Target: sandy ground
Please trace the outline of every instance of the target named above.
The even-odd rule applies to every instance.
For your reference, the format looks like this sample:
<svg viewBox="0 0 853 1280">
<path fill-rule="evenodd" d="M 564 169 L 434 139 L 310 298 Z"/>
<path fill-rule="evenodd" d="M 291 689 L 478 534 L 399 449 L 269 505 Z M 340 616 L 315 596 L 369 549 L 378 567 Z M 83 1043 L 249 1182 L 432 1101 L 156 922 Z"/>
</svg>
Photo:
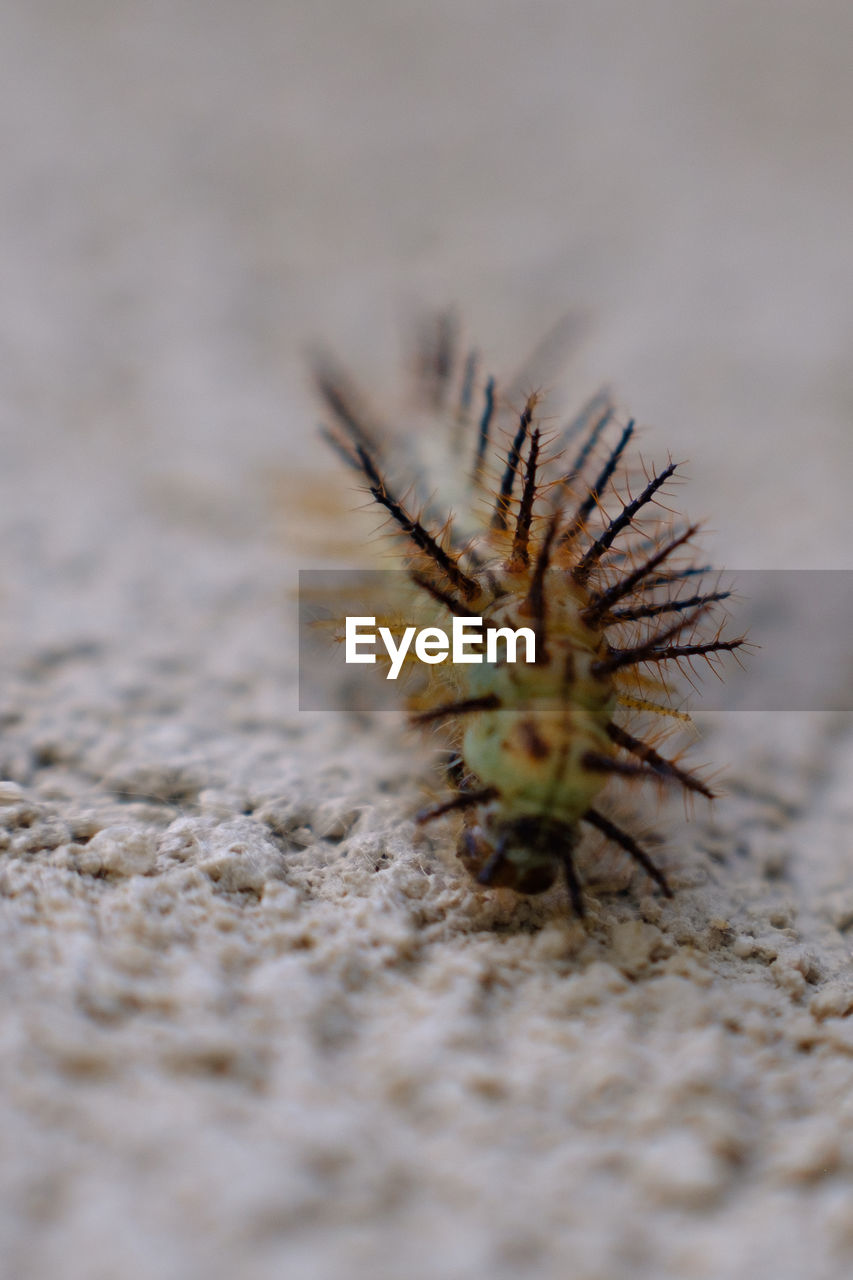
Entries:
<svg viewBox="0 0 853 1280">
<path fill-rule="evenodd" d="M 312 434 L 317 416 L 302 370 L 307 343 L 329 341 L 383 394 L 394 393 L 401 318 L 414 300 L 457 303 L 500 369 L 570 307 L 588 318 L 570 370 L 579 398 L 606 379 L 644 424 L 649 455 L 690 458 L 686 508 L 711 517 L 711 553 L 733 568 L 849 568 L 853 312 L 852 10 L 845 0 L 534 3 L 137 3 L 5 4 L 1 59 L 0 687 L 0 1241 L 4 1276 L 72 1280 L 325 1277 L 791 1278 L 848 1276 L 853 1252 L 853 1026 L 850 713 L 701 712 L 699 758 L 728 767 L 728 796 L 687 823 L 677 803 L 665 820 L 676 900 L 664 903 L 642 882 L 592 896 L 585 930 L 556 895 L 530 902 L 474 891 L 454 863 L 451 823 L 416 842 L 412 823 L 428 761 L 392 716 L 366 723 L 296 710 L 295 572 L 327 561 L 338 509 L 356 504 Z M 326 520 L 304 516 L 304 490 L 330 503 Z"/>
</svg>

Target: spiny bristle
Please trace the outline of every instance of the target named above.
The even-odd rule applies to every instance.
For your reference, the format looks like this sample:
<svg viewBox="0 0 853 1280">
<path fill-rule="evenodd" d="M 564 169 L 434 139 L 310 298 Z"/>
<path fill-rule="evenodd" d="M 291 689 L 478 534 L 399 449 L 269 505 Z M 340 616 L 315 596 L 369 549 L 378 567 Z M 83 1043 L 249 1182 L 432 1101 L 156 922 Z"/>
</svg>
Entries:
<svg viewBox="0 0 853 1280">
<path fill-rule="evenodd" d="M 626 425 L 618 442 L 611 452 L 606 463 L 586 497 L 578 508 L 563 536 L 565 542 L 571 541 L 584 527 L 591 513 L 599 503 L 613 476 L 615 470 L 634 431 L 635 424 L 633 419 Z"/>
<path fill-rule="evenodd" d="M 668 541 L 652 556 L 637 568 L 599 595 L 594 595 L 589 606 L 585 611 L 585 617 L 590 624 L 597 624 L 610 610 L 613 604 L 633 592 L 639 584 L 676 550 L 687 542 L 698 531 L 699 525 L 692 525 L 680 535 Z"/>
<path fill-rule="evenodd" d="M 410 722 L 414 725 L 425 725 L 436 721 L 449 719 L 461 715 L 484 711 L 497 710 L 501 705 L 500 700 L 494 693 L 481 696 L 458 700 L 434 707 L 426 711 L 417 713 L 410 717 Z"/>
<path fill-rule="evenodd" d="M 623 728 L 612 722 L 607 725 L 607 734 L 615 744 L 642 759 L 650 768 L 663 777 L 675 779 L 685 788 L 699 793 L 710 799 L 714 798 L 714 794 L 699 778 L 687 771 L 682 769 L 673 761 L 663 757 L 649 744 L 632 736 Z"/>
<path fill-rule="evenodd" d="M 655 864 L 645 850 L 627 833 L 621 829 L 618 825 L 595 809 L 591 808 L 583 814 L 583 820 L 594 826 L 613 842 L 619 844 L 657 883 L 666 897 L 672 898 L 672 891 L 665 876 Z"/>
<path fill-rule="evenodd" d="M 586 751 L 581 757 L 580 762 L 583 768 L 596 772 L 634 778 L 655 778 L 655 771 L 650 768 L 620 760 L 614 757 L 593 751 Z"/>
<path fill-rule="evenodd" d="M 478 583 L 462 570 L 456 558 L 445 550 L 419 520 L 408 512 L 400 500 L 390 493 L 369 452 L 360 443 L 356 447 L 356 453 L 368 482 L 370 491 L 376 502 L 385 507 L 404 533 L 410 538 L 417 548 L 426 554 L 448 578 L 454 587 L 461 590 L 466 599 L 471 599 L 479 593 Z"/>
<path fill-rule="evenodd" d="M 518 468 L 522 446 L 531 424 L 533 414 L 539 396 L 534 394 L 529 397 L 521 414 L 518 427 L 509 450 L 499 492 L 496 499 L 492 521 L 492 529 L 503 530 L 507 527 L 511 495 Z"/>
<path fill-rule="evenodd" d="M 445 606 L 453 616 L 474 618 L 479 616 L 451 594 L 418 572 L 412 571 L 410 575 L 415 584 L 430 595 L 437 601 Z"/>
<path fill-rule="evenodd" d="M 614 409 L 606 392 L 598 392 L 573 422 L 565 429 L 564 436 L 565 443 L 586 429 L 586 438 L 579 452 L 563 477 L 563 483 L 569 488 L 583 471 L 587 462 L 605 429 L 613 417 Z"/>
<path fill-rule="evenodd" d="M 529 538 L 536 492 L 537 467 L 540 439 L 540 429 L 536 428 L 532 434 L 530 447 L 527 459 L 524 485 L 516 523 L 511 557 L 507 567 L 512 571 L 518 571 L 529 565 Z"/>
<path fill-rule="evenodd" d="M 456 414 L 457 424 L 462 425 L 467 423 L 470 413 L 479 356 L 476 349 L 472 348 L 466 357 Z"/>
<path fill-rule="evenodd" d="M 457 315 L 451 307 L 423 320 L 419 324 L 413 364 L 417 381 L 424 400 L 438 413 L 443 409 L 456 366 L 459 342 L 459 325 Z"/>
<path fill-rule="evenodd" d="M 745 637 L 739 637 L 733 640 L 724 641 L 719 639 L 705 643 L 659 647 L 639 646 L 633 650 L 626 650 L 613 653 L 594 666 L 599 673 L 611 673 L 624 667 L 647 662 L 656 663 L 673 661 L 677 659 L 711 655 L 721 652 L 732 652 L 742 647 L 745 642 Z"/>
<path fill-rule="evenodd" d="M 640 508 L 650 502 L 662 486 L 676 470 L 677 463 L 671 463 L 655 476 L 635 500 L 624 506 L 620 515 L 611 521 L 605 531 L 584 553 L 573 572 L 573 576 L 577 582 L 583 581 L 587 578 L 592 567 L 612 544 L 616 536 L 623 530 L 629 527 Z"/>
<path fill-rule="evenodd" d="M 489 377 L 486 383 L 484 393 L 484 404 L 479 424 L 477 444 L 472 474 L 472 484 L 481 484 L 484 464 L 489 442 L 491 425 L 495 409 L 495 381 L 494 377 Z"/>
<path fill-rule="evenodd" d="M 668 612 L 679 612 L 687 609 L 719 602 L 730 598 L 732 593 L 727 590 L 698 595 L 678 600 L 647 604 L 610 612 L 605 619 L 601 619 L 602 625 L 608 626 L 613 624 L 652 618 Z"/>
<path fill-rule="evenodd" d="M 681 582 L 693 577 L 699 577 L 714 573 L 713 565 L 707 564 L 696 566 L 688 566 L 681 569 L 663 573 L 647 579 L 644 585 L 646 590 L 651 590 L 664 586 L 670 586 L 676 583 Z"/>
<path fill-rule="evenodd" d="M 560 518 L 559 513 L 554 513 L 550 520 L 536 559 L 527 595 L 519 607 L 519 615 L 532 617 L 536 634 L 536 659 L 538 663 L 547 663 L 546 634 L 546 603 L 544 591 L 545 576 L 549 566 L 552 548 L 556 537 Z"/>
<path fill-rule="evenodd" d="M 434 364 L 435 398 L 436 408 L 442 409 L 447 389 L 452 376 L 456 357 L 458 334 L 458 325 L 455 315 L 451 310 L 440 315 L 439 322 Z"/>
<path fill-rule="evenodd" d="M 380 454 L 379 437 L 380 433 L 364 406 L 361 394 L 354 386 L 351 380 L 326 353 L 315 354 L 313 362 L 314 379 L 321 396 L 332 413 L 338 425 L 353 443 L 362 445 L 376 457 Z"/>
<path fill-rule="evenodd" d="M 424 825 L 450 812 L 462 810 L 486 803 L 497 796 L 495 788 L 482 788 L 475 791 L 462 791 L 454 797 L 449 800 L 429 809 L 420 810 L 415 816 L 415 820 L 418 825 Z"/>
<path fill-rule="evenodd" d="M 617 692 L 617 701 L 618 705 L 635 711 L 652 713 L 657 716 L 666 717 L 676 720 L 683 724 L 688 725 L 692 724 L 691 718 L 688 713 L 663 703 L 629 693 L 620 688 Z"/>
<path fill-rule="evenodd" d="M 607 657 L 596 664 L 601 673 L 617 671 L 625 666 L 638 664 L 642 662 L 657 660 L 659 655 L 665 651 L 666 642 L 677 636 L 689 627 L 694 625 L 707 607 L 704 604 L 694 609 L 687 617 L 680 616 L 668 627 L 649 636 L 638 645 L 624 649 L 609 647 Z"/>
</svg>

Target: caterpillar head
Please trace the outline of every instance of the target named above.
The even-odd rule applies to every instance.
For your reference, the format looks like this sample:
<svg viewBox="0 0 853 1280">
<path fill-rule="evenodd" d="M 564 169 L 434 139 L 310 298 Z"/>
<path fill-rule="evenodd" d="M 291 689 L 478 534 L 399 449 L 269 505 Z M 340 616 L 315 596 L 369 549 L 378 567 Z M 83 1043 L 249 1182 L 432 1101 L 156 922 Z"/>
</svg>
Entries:
<svg viewBox="0 0 853 1280">
<path fill-rule="evenodd" d="M 570 861 L 572 850 L 578 839 L 577 825 L 555 820 L 548 820 L 536 815 L 507 819 L 487 810 L 481 820 L 467 825 L 462 833 L 457 852 L 468 872 L 479 884 L 494 887 L 506 887 L 527 895 L 539 894 L 549 889 Z"/>
</svg>

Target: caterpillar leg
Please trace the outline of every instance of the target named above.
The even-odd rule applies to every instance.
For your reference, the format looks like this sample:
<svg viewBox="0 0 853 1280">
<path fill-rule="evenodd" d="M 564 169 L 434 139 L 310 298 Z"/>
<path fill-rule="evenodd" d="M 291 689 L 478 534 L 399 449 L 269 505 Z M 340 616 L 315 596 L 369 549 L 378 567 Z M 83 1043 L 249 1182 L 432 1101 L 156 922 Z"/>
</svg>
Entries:
<svg viewBox="0 0 853 1280">
<path fill-rule="evenodd" d="M 490 856 L 476 877 L 477 883 L 486 886 L 491 885 L 506 861 L 506 851 L 505 844 L 501 842 Z"/>
<path fill-rule="evenodd" d="M 573 861 L 572 851 L 569 847 L 563 851 L 561 857 L 565 878 L 573 909 L 578 918 L 583 919 L 586 915 L 581 887 Z"/>
</svg>

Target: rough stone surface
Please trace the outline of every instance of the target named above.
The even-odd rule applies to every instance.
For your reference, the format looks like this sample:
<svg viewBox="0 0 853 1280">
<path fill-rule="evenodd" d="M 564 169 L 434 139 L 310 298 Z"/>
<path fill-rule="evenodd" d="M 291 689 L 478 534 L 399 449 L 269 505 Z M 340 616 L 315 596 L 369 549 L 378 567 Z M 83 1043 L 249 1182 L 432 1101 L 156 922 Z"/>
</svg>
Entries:
<svg viewBox="0 0 853 1280">
<path fill-rule="evenodd" d="M 355 495 L 312 435 L 316 414 L 302 372 L 306 345 L 322 337 L 364 370 L 380 398 L 394 393 L 399 319 L 412 299 L 458 302 L 495 366 L 506 367 L 569 306 L 589 317 L 569 373 L 579 399 L 606 378 L 648 429 L 645 456 L 690 458 L 684 509 L 711 516 L 713 557 L 736 568 L 849 567 L 853 320 L 851 7 L 840 0 L 744 5 L 732 0 L 536 0 L 535 4 L 267 3 L 14 3 L 5 6 L 0 62 L 2 292 L 0 402 L 0 1254 L 15 1279 L 110 1280 L 559 1277 L 581 1280 L 835 1280 L 853 1265 L 852 728 L 849 713 L 702 713 L 695 757 L 728 768 L 726 797 L 687 820 L 678 801 L 653 814 L 677 897 L 663 902 L 614 855 L 593 863 L 587 926 L 570 918 L 560 892 L 529 901 L 475 890 L 455 865 L 453 821 L 415 830 L 431 756 L 391 715 L 355 718 L 296 709 L 295 570 L 334 560 Z"/>
</svg>

